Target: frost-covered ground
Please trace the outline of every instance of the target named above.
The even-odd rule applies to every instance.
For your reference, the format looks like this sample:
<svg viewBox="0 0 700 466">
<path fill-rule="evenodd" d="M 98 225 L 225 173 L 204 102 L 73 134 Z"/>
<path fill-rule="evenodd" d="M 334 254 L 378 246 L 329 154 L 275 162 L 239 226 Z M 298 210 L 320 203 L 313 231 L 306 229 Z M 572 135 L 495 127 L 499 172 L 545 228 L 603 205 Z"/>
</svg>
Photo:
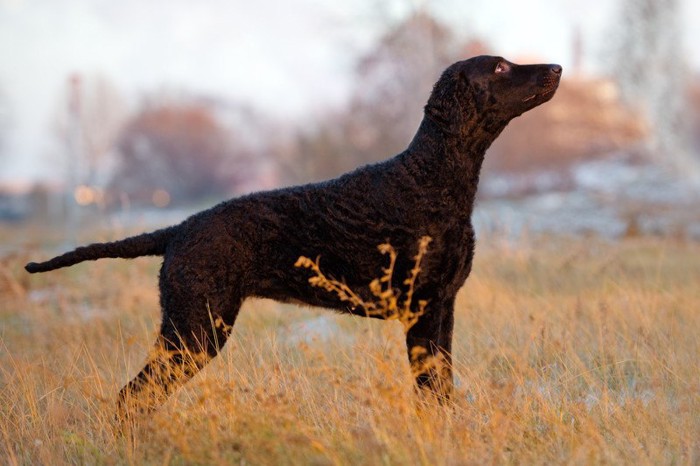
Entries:
<svg viewBox="0 0 700 466">
<path fill-rule="evenodd" d="M 649 163 L 633 162 L 621 155 L 576 165 L 566 174 L 541 172 L 533 175 L 500 175 L 483 177 L 481 189 L 484 199 L 477 203 L 474 220 L 478 232 L 499 231 L 515 236 L 530 232 L 548 232 L 574 234 L 595 234 L 611 238 L 637 234 L 652 235 L 669 235 L 700 240 L 700 181 L 661 168 Z M 532 194 L 514 195 L 525 191 Z"/>
</svg>

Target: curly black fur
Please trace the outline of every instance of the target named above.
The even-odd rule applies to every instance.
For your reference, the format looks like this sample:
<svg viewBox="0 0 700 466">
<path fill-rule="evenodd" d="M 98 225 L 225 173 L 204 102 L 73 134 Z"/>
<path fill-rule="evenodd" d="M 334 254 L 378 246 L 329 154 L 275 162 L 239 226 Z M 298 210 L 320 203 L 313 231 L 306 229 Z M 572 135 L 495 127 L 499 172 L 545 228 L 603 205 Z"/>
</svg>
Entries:
<svg viewBox="0 0 700 466">
<path fill-rule="evenodd" d="M 415 288 L 415 301 L 428 300 L 427 312 L 407 333 L 407 345 L 418 385 L 445 397 L 450 394 L 452 377 L 449 369 L 455 296 L 470 273 L 475 241 L 470 219 L 484 153 L 511 119 L 551 99 L 558 85 L 562 67 L 555 65 L 515 65 L 499 57 L 481 56 L 450 65 L 437 82 L 425 108 L 424 119 L 407 149 L 389 160 L 360 168 L 331 181 L 259 193 L 229 200 L 185 220 L 180 225 L 119 241 L 82 247 L 44 263 L 28 263 L 28 272 L 42 272 L 104 257 L 164 256 L 160 277 L 160 295 L 163 317 L 157 347 L 167 350 L 168 357 L 154 355 L 139 374 L 121 391 L 121 402 L 142 395 L 149 384 L 153 390 L 147 407 L 155 407 L 175 388 L 186 381 L 213 356 L 226 341 L 244 298 L 259 297 L 331 308 L 342 312 L 359 313 L 330 293 L 309 285 L 309 271 L 293 266 L 300 256 L 319 257 L 324 274 L 341 279 L 364 297 L 369 299 L 368 283 L 381 275 L 385 261 L 376 246 L 387 241 L 399 252 L 394 275 L 404 277 L 411 268 L 419 238 L 427 235 L 433 239 Z M 447 370 L 420 369 L 426 356 L 441 355 L 447 363 Z"/>
</svg>

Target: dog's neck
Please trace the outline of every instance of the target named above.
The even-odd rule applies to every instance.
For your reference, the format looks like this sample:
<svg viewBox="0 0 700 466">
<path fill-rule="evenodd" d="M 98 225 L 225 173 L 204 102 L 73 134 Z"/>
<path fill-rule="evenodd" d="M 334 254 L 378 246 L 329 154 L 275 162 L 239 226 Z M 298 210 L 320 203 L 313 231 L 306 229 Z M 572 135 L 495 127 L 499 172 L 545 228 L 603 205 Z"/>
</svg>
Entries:
<svg viewBox="0 0 700 466">
<path fill-rule="evenodd" d="M 400 157 L 407 170 L 411 173 L 418 184 L 440 187 L 445 194 L 453 197 L 465 207 L 470 214 L 474 200 L 485 153 L 488 148 L 505 127 L 508 122 L 502 123 L 485 118 L 472 120 L 458 125 L 445 122 L 431 115 L 426 111 L 423 121 L 408 148 Z"/>
</svg>

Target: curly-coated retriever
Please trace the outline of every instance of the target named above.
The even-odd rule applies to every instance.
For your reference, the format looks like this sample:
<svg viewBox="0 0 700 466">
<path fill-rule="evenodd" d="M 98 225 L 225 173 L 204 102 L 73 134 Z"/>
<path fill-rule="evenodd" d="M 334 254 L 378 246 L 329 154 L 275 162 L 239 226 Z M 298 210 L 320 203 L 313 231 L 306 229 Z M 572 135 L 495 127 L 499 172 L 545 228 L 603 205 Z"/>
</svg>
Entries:
<svg viewBox="0 0 700 466">
<path fill-rule="evenodd" d="M 120 407 L 137 399 L 142 409 L 155 408 L 217 354 L 229 335 L 243 301 L 250 296 L 331 308 L 346 313 L 364 314 L 330 292 L 309 285 L 310 271 L 294 266 L 300 256 L 320 257 L 324 274 L 340 279 L 363 297 L 372 298 L 367 285 L 382 274 L 385 261 L 376 246 L 388 242 L 397 250 L 395 276 L 405 277 L 412 268 L 420 237 L 427 236 L 433 239 L 414 288 L 415 303 L 428 302 L 425 312 L 406 334 L 408 354 L 418 384 L 442 398 L 450 395 L 452 384 L 450 365 L 455 296 L 470 273 L 475 243 L 471 217 L 481 166 L 486 150 L 512 119 L 552 98 L 558 86 L 562 70 L 558 64 L 516 65 L 499 57 L 481 56 L 455 63 L 444 71 L 429 97 L 419 129 L 405 151 L 381 163 L 369 165 L 329 181 L 248 195 L 233 199 L 192 216 L 178 225 L 114 242 L 88 245 L 41 263 L 27 263 L 26 270 L 34 274 L 101 258 L 132 258 L 149 255 L 164 256 L 160 277 L 160 295 L 163 317 L 156 347 L 166 351 L 155 351 L 141 372 L 120 392 Z M 441 370 L 424 362 L 431 355 L 447 362 Z"/>
</svg>

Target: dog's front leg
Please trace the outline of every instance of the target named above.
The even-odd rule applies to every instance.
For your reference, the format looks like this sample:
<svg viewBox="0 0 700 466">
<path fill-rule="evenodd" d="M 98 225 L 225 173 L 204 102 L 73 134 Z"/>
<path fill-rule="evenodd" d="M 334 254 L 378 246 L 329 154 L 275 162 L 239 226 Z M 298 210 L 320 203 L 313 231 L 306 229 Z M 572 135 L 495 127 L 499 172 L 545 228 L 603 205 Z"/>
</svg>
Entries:
<svg viewBox="0 0 700 466">
<path fill-rule="evenodd" d="M 409 362 L 418 387 L 431 393 L 442 403 L 448 402 L 453 390 L 453 384 L 451 350 L 452 342 L 452 332 L 454 320 L 454 307 L 450 306 L 435 306 L 422 316 L 407 332 L 406 340 Z"/>
</svg>

